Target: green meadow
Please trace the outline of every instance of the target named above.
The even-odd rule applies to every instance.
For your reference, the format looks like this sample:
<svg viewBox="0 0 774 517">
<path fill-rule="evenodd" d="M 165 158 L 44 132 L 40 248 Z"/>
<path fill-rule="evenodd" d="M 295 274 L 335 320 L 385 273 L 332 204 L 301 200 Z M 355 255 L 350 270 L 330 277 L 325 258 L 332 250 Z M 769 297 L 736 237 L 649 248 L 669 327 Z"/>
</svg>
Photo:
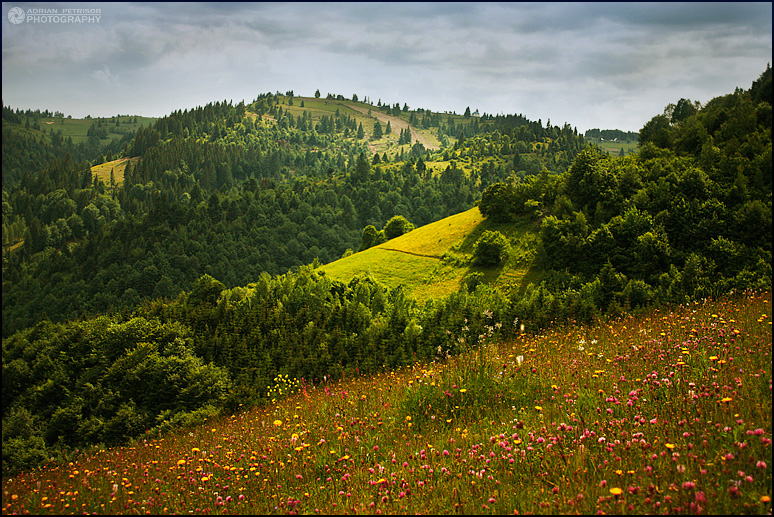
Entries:
<svg viewBox="0 0 774 517">
<path fill-rule="evenodd" d="M 484 219 L 477 207 L 424 226 L 374 247 L 348 256 L 321 267 L 323 271 L 334 279 L 347 282 L 356 275 L 368 275 L 391 288 L 401 285 L 407 292 L 421 301 L 433 298 L 441 298 L 466 287 L 473 288 L 475 284 L 483 282 L 505 289 L 519 289 L 532 264 L 537 243 L 537 228 L 530 222 L 526 220 L 516 224 L 498 224 Z M 475 264 L 473 255 L 475 243 L 485 230 L 494 230 L 502 232 L 510 242 L 511 252 L 507 261 L 497 268 L 482 267 Z"/>
<path fill-rule="evenodd" d="M 290 105 L 290 97 L 279 95 L 278 99 L 282 108 L 294 116 L 301 116 L 306 111 L 314 122 L 318 121 L 324 116 L 334 116 L 337 110 L 343 116 L 353 116 L 358 125 L 362 124 L 366 136 L 365 140 L 368 144 L 370 153 L 387 153 L 390 157 L 402 151 L 407 153 L 415 142 L 413 137 L 411 144 L 398 145 L 400 130 L 408 126 L 409 114 L 402 112 L 399 116 L 387 115 L 381 108 L 363 102 L 309 97 L 294 97 Z M 426 129 L 410 126 L 428 148 L 438 148 L 440 144 L 435 131 L 431 129 Z M 378 120 L 381 124 L 383 135 L 380 139 L 372 139 L 375 124 Z M 469 119 L 456 115 L 448 115 L 455 119 L 455 123 L 460 124 L 469 123 Z M 389 119 L 392 123 L 392 131 L 388 134 L 384 133 Z"/>
<path fill-rule="evenodd" d="M 88 129 L 95 123 L 101 120 L 104 126 L 107 130 L 108 139 L 117 140 L 123 137 L 127 132 L 134 132 L 141 127 L 149 126 L 154 123 L 157 119 L 152 117 L 130 116 L 116 116 L 118 117 L 81 119 L 55 118 L 41 118 L 39 121 L 41 130 L 47 132 L 51 130 L 55 132 L 61 132 L 63 139 L 72 138 L 74 145 L 88 140 Z"/>
<path fill-rule="evenodd" d="M 588 142 L 574 130 L 515 117 L 425 116 L 342 99 L 262 95 L 247 107 L 225 103 L 170 115 L 131 143 L 122 139 L 151 119 L 34 119 L 31 126 L 4 110 L 4 144 L 17 147 L 11 170 L 19 184 L 4 191 L 2 515 L 35 514 L 663 514 L 772 515 L 771 72 L 769 67 L 751 89 L 720 98 L 668 126 L 645 124 L 640 143 Z M 92 186 L 72 159 L 58 159 L 36 177 L 21 172 L 49 152 L 60 158 L 73 149 L 92 162 Z M 438 128 L 410 133 L 443 149 L 418 154 L 397 139 L 408 121 Z M 394 130 L 380 139 L 370 138 L 376 121 Z M 417 228 L 392 214 L 399 213 L 418 224 L 449 213 L 453 215 Z M 109 196 L 98 180 L 126 188 Z M 84 145 L 61 147 L 56 132 Z M 137 179 L 124 169 L 139 158 Z M 262 122 L 238 124 L 242 115 Z"/>
<path fill-rule="evenodd" d="M 596 144 L 601 149 L 607 153 L 618 157 L 622 148 L 625 156 L 638 151 L 638 142 L 626 142 L 628 141 L 620 142 L 606 141 L 590 138 L 589 140 Z"/>
</svg>

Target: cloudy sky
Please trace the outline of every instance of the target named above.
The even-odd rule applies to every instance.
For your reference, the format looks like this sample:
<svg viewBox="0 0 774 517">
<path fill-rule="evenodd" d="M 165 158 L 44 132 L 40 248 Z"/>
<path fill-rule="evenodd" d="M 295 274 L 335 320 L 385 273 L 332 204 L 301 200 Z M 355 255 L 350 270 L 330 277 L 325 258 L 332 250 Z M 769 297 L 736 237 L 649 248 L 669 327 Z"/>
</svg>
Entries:
<svg viewBox="0 0 774 517">
<path fill-rule="evenodd" d="M 637 131 L 669 103 L 684 97 L 704 102 L 740 87 L 746 89 L 763 72 L 772 55 L 772 3 L 762 3 L 338 3 L 44 3 L 4 2 L 2 21 L 2 101 L 11 107 L 58 110 L 75 117 L 132 114 L 157 116 L 223 99 L 251 102 L 259 93 L 293 90 L 299 96 L 332 93 L 421 108 L 462 113 L 466 107 L 488 113 L 520 114 L 559 126 L 566 122 L 582 131 L 592 128 Z M 100 20 L 95 23 L 51 23 L 15 18 L 18 9 L 33 9 L 100 8 Z"/>
</svg>

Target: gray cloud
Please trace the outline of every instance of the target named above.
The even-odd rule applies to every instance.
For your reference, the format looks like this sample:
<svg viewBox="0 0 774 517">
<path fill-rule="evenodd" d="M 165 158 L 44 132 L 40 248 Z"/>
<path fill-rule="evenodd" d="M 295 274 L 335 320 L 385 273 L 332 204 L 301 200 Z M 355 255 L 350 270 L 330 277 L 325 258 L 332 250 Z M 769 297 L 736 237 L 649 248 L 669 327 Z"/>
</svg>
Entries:
<svg viewBox="0 0 774 517">
<path fill-rule="evenodd" d="M 559 124 L 566 121 L 582 130 L 597 127 L 637 130 L 668 103 L 687 96 L 703 102 L 739 87 L 747 88 L 771 60 L 771 3 L 475 3 L 170 3 L 102 3 L 102 20 L 94 26 L 11 24 L 6 15 L 12 4 L 3 4 L 3 101 L 15 107 L 51 107 L 77 116 L 135 112 L 160 116 L 175 110 L 222 99 L 251 100 L 261 92 L 292 89 L 299 95 L 311 95 L 316 89 L 433 109 L 462 112 L 467 105 L 489 113 L 518 113 Z M 98 4 L 20 4 L 24 8 L 94 7 Z"/>
<path fill-rule="evenodd" d="M 119 77 L 111 73 L 110 69 L 107 65 L 103 65 L 102 70 L 96 70 L 91 74 L 94 79 L 105 84 L 109 86 L 116 86 L 119 82 Z"/>
</svg>

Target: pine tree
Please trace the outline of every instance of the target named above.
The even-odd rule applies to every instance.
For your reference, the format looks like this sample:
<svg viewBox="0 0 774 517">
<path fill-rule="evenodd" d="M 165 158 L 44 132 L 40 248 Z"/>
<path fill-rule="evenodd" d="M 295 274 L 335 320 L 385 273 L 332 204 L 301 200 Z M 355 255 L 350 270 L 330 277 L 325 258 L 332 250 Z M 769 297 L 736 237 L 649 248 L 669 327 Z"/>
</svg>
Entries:
<svg viewBox="0 0 774 517">
<path fill-rule="evenodd" d="M 368 181 L 370 176 L 371 169 L 371 165 L 365 155 L 362 151 L 358 156 L 354 170 L 352 176 L 353 183 L 357 184 L 360 183 L 364 183 Z"/>
<path fill-rule="evenodd" d="M 373 140 L 377 140 L 382 138 L 382 131 L 381 124 L 377 121 L 376 121 L 373 128 L 373 133 L 372 138 Z"/>
</svg>

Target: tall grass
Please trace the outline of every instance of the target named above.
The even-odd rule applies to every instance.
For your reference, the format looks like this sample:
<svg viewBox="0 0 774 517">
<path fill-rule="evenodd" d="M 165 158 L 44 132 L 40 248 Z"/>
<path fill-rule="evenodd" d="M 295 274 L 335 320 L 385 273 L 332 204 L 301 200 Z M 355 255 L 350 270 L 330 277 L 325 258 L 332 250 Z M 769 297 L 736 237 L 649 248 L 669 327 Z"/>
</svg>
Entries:
<svg viewBox="0 0 774 517">
<path fill-rule="evenodd" d="M 521 513 L 771 513 L 771 349 L 771 294 L 748 294 L 706 301 L 594 326 L 558 329 L 505 342 L 498 338 L 499 322 L 493 322 L 483 335 L 472 335 L 465 329 L 449 329 L 449 339 L 462 344 L 462 355 L 391 372 L 316 385 L 280 378 L 272 390 L 293 385 L 294 394 L 271 405 L 250 410 L 177 433 L 142 439 L 124 447 L 92 451 L 66 465 L 53 465 L 3 481 L 3 513 Z"/>
</svg>

